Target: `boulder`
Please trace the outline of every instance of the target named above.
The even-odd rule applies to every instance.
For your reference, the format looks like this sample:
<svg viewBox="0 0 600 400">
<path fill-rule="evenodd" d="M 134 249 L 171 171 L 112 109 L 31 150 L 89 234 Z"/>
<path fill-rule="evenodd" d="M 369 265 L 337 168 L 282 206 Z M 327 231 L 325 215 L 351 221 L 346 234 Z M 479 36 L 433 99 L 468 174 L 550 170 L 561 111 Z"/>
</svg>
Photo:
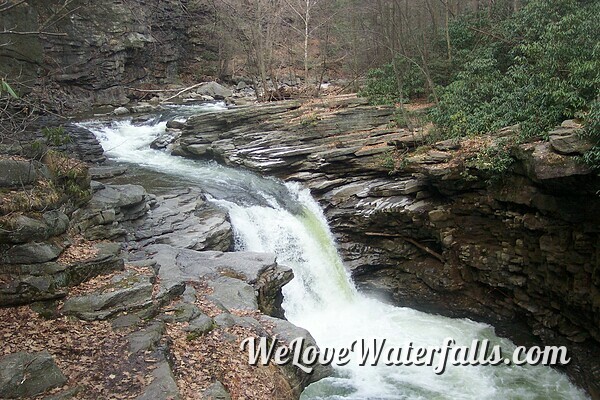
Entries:
<svg viewBox="0 0 600 400">
<path fill-rule="evenodd" d="M 61 210 L 52 210 L 44 213 L 41 216 L 35 215 L 30 216 L 19 214 L 5 223 L 2 230 L 0 230 L 0 243 L 22 243 L 45 240 L 53 236 L 60 235 L 66 231 L 69 223 L 69 219 Z"/>
<path fill-rule="evenodd" d="M 183 129 L 183 128 L 185 125 L 185 123 L 179 120 L 169 120 L 167 123 L 166 127 L 172 129 Z"/>
<path fill-rule="evenodd" d="M 217 100 L 222 100 L 233 95 L 233 92 L 229 89 L 228 89 L 221 85 L 216 82 L 209 82 L 199 87 L 196 91 L 200 94 L 206 96 L 210 96 Z"/>
<path fill-rule="evenodd" d="M 67 291 L 53 280 L 51 276 L 33 276 L 27 275 L 18 277 L 8 276 L 8 282 L 6 276 L 3 277 L 4 281 L 0 286 L 0 306 L 11 306 L 32 303 L 32 302 L 50 300 L 64 297 Z"/>
<path fill-rule="evenodd" d="M 200 398 L 203 400 L 231 400 L 231 397 L 223 385 L 218 381 L 216 381 L 212 384 L 201 393 Z"/>
<path fill-rule="evenodd" d="M 576 158 L 555 153 L 552 149 L 551 144 L 542 142 L 532 144 L 528 143 L 520 146 L 517 157 L 523 161 L 526 167 L 528 175 L 531 179 L 538 182 L 540 181 L 570 177 L 578 175 L 587 175 L 591 172 L 590 168 L 575 159 Z"/>
<path fill-rule="evenodd" d="M 68 380 L 56 365 L 51 355 L 46 351 L 35 353 L 29 353 L 21 352 L 10 354 L 0 358 L 0 398 L 16 398 L 33 397 L 41 394 L 50 389 L 63 386 Z"/>
<path fill-rule="evenodd" d="M 146 214 L 150 207 L 148 203 L 150 197 L 140 185 L 105 185 L 99 186 L 97 191 L 93 194 L 92 198 L 84 207 L 77 210 L 72 215 L 73 227 L 76 231 L 82 233 L 89 240 L 105 239 L 112 239 L 126 235 L 127 231 L 121 224 L 128 221 L 136 220 Z"/>
<path fill-rule="evenodd" d="M 90 163 L 99 163 L 105 161 L 104 151 L 96 136 L 89 130 L 74 123 L 70 123 L 64 124 L 64 121 L 61 120 L 54 123 L 62 127 L 63 127 L 65 136 L 70 139 L 65 143 L 53 147 L 60 151 L 83 161 Z"/>
<path fill-rule="evenodd" d="M 187 322 L 196 318 L 197 318 L 203 314 L 198 307 L 193 304 L 188 303 L 184 302 L 180 302 L 174 306 L 165 308 L 164 312 L 161 316 L 161 319 L 166 322 L 172 323 L 173 322 Z"/>
<path fill-rule="evenodd" d="M 154 149 L 165 149 L 179 138 L 180 132 L 178 129 L 168 128 L 168 126 L 164 133 L 159 134 L 158 137 L 151 142 L 150 147 Z"/>
<path fill-rule="evenodd" d="M 117 116 L 125 115 L 130 113 L 130 111 L 128 108 L 124 107 L 118 107 L 113 110 L 113 114 Z"/>
<path fill-rule="evenodd" d="M 205 334 L 209 332 L 213 329 L 215 324 L 213 319 L 204 314 L 200 314 L 199 316 L 190 321 L 188 326 L 184 330 L 188 332 L 193 335 L 200 336 Z"/>
<path fill-rule="evenodd" d="M 571 120 L 565 120 L 561 126 L 549 132 L 549 139 L 552 149 L 558 153 L 568 155 L 583 155 L 593 147 L 592 143 L 581 135 L 582 126 Z"/>
<path fill-rule="evenodd" d="M 145 189 L 139 185 L 125 184 L 127 185 L 108 185 L 102 190 L 94 194 L 93 198 L 89 201 L 91 206 L 104 209 L 109 208 L 125 208 L 134 206 L 144 201 L 147 195 Z"/>
<path fill-rule="evenodd" d="M 38 174 L 35 166 L 33 162 L 28 160 L 8 159 L 0 158 L 0 187 L 20 187 L 34 184 L 38 178 Z"/>
<path fill-rule="evenodd" d="M 268 267 L 261 271 L 257 279 L 253 284 L 258 293 L 258 305 L 260 310 L 264 313 L 271 316 L 281 318 L 285 318 L 285 313 L 282 307 L 283 297 L 282 288 L 293 279 L 294 275 L 292 269 L 288 267 L 279 265 L 274 265 Z"/>
<path fill-rule="evenodd" d="M 63 246 L 48 242 L 31 242 L 12 246 L 5 250 L 3 255 L 0 259 L 0 262 L 11 264 L 25 264 L 44 263 L 55 259 L 60 255 L 64 248 Z"/>
<path fill-rule="evenodd" d="M 130 107 L 130 111 L 133 113 L 150 113 L 156 110 L 156 106 L 150 104 L 144 103 L 138 103 L 140 104 Z"/>
<path fill-rule="evenodd" d="M 297 367 L 291 364 L 286 364 L 283 369 L 284 374 L 294 391 L 296 396 L 299 396 L 303 389 L 310 384 L 332 375 L 333 371 L 332 366 L 325 366 L 317 363 L 313 366 L 313 370 L 311 374 L 307 374 Z M 264 316 L 262 319 L 273 326 L 272 334 L 285 343 L 289 343 L 298 338 L 304 338 L 304 349 L 309 346 L 316 346 L 316 342 L 310 333 L 306 330 L 296 326 L 289 322 L 290 321 Z"/>
</svg>

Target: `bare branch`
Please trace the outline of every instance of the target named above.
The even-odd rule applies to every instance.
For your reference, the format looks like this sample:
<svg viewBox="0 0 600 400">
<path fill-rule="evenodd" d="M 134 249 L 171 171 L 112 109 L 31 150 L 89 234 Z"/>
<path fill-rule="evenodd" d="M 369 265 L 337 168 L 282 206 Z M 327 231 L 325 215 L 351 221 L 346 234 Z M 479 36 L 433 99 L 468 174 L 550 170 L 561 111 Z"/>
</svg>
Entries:
<svg viewBox="0 0 600 400">
<path fill-rule="evenodd" d="M 388 234 L 382 233 L 366 232 L 365 235 L 367 236 L 382 237 L 395 238 L 399 238 L 409 243 L 413 244 L 413 245 L 429 254 L 443 263 L 445 262 L 443 256 L 426 246 L 419 243 L 415 240 L 398 234 Z"/>
<path fill-rule="evenodd" d="M 23 36 L 32 35 L 53 36 L 58 36 L 63 37 L 68 36 L 67 33 L 56 33 L 48 32 L 36 31 L 26 32 L 7 30 L 3 30 L 5 31 L 0 31 L 0 35 L 18 35 Z"/>
<path fill-rule="evenodd" d="M 174 95 L 162 101 L 164 102 L 169 101 L 179 96 L 184 93 L 189 91 L 204 84 L 206 82 L 203 82 L 196 84 L 186 88 L 180 91 Z"/>
<path fill-rule="evenodd" d="M 17 1 L 17 2 L 12 4 L 5 7 L 5 5 L 9 2 L 6 2 L 1 5 L 4 8 L 0 8 L 0 13 L 6 12 L 7 11 L 20 5 L 21 4 L 25 3 L 25 0 L 20 0 L 22 1 Z"/>
</svg>

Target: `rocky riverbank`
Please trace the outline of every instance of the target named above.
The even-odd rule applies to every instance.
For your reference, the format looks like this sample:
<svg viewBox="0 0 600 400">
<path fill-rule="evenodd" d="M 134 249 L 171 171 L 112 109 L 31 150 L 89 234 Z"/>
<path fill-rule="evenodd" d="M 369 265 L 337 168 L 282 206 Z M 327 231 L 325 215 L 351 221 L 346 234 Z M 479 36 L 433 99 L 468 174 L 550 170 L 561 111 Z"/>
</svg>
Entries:
<svg viewBox="0 0 600 400">
<path fill-rule="evenodd" d="M 342 253 L 359 287 L 400 305 L 456 317 L 467 317 L 495 325 L 501 334 L 525 344 L 540 343 L 569 346 L 574 359 L 566 371 L 596 399 L 600 394 L 600 309 L 599 252 L 600 178 L 576 160 L 589 145 L 578 138 L 576 122 L 568 121 L 549 134 L 549 140 L 516 141 L 516 126 L 485 138 L 437 141 L 427 129 L 398 127 L 396 111 L 388 107 L 370 107 L 361 99 L 342 97 L 303 104 L 294 101 L 238 108 L 190 118 L 172 144 L 174 153 L 193 158 L 209 159 L 300 182 L 311 188 L 324 207 Z"/>
<path fill-rule="evenodd" d="M 207 202 L 201 190 L 195 188 L 181 189 L 159 197 L 149 194 L 139 185 L 113 185 L 99 181 L 123 173 L 125 169 L 105 166 L 91 168 L 91 175 L 85 164 L 49 151 L 38 160 L 17 155 L 19 148 L 1 158 L 2 228 L 0 239 L 0 313 L 2 345 L 0 352 L 0 398 L 136 398 L 141 399 L 216 398 L 297 398 L 305 386 L 330 374 L 329 368 L 317 368 L 311 376 L 292 366 L 253 367 L 248 364 L 247 354 L 239 351 L 240 342 L 248 336 L 276 337 L 285 342 L 305 336 L 307 345 L 315 344 L 310 334 L 283 319 L 281 288 L 293 278 L 292 270 L 277 263 L 272 254 L 232 252 L 232 233 L 227 212 Z M 94 146 L 83 146 L 84 151 L 69 150 L 83 158 L 90 155 Z M 78 202 L 73 202 L 74 194 L 82 195 Z"/>
</svg>

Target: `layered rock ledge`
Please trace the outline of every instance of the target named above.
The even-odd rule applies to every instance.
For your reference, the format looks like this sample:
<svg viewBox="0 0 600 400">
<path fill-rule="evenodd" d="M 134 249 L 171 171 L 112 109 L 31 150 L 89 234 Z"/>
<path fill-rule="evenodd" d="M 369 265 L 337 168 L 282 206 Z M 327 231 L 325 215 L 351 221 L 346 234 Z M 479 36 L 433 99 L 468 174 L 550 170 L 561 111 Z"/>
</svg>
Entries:
<svg viewBox="0 0 600 400">
<path fill-rule="evenodd" d="M 47 178 L 56 180 L 52 160 L 41 162 L 12 156 L 0 159 L 8 171 L 0 177 L 3 196 L 0 206 L 10 212 L 3 217 L 0 235 L 0 331 L 3 343 L 0 353 L 0 397 L 27 398 L 49 396 L 44 398 L 78 398 L 84 393 L 100 396 L 147 399 L 212 398 L 256 398 L 260 395 L 278 399 L 298 398 L 306 386 L 330 374 L 330 368 L 317 366 L 311 375 L 294 366 L 251 366 L 245 353 L 239 351 L 239 342 L 251 336 L 291 341 L 292 337 L 304 337 L 308 345 L 316 345 L 310 333 L 283 319 L 281 288 L 294 277 L 291 269 L 278 264 L 273 254 L 232 252 L 233 235 L 227 212 L 209 202 L 198 188 L 180 189 L 158 198 L 136 184 L 114 185 L 89 180 L 86 167 L 81 189 L 87 196 L 78 206 L 54 193 L 37 192 L 51 186 Z M 92 169 L 95 178 L 125 173 L 122 168 L 103 166 Z M 26 211 L 20 199 L 25 195 L 29 196 Z"/>
<path fill-rule="evenodd" d="M 373 292 L 396 304 L 456 317 L 467 317 L 494 324 L 500 333 L 523 343 L 567 344 L 575 357 L 567 372 L 596 397 L 600 391 L 600 275 L 599 271 L 600 227 L 600 178 L 576 160 L 588 146 L 577 137 L 578 125 L 570 120 L 549 134 L 550 141 L 515 142 L 515 127 L 478 139 L 435 141 L 427 129 L 396 128 L 394 108 L 369 106 L 362 100 L 348 96 L 302 104 L 294 101 L 231 109 L 225 112 L 209 113 L 190 118 L 174 145 L 175 153 L 188 157 L 209 159 L 304 183 L 322 203 L 345 260 L 360 288 Z M 512 165 L 501 175 L 495 172 L 498 152 L 511 158 Z"/>
</svg>

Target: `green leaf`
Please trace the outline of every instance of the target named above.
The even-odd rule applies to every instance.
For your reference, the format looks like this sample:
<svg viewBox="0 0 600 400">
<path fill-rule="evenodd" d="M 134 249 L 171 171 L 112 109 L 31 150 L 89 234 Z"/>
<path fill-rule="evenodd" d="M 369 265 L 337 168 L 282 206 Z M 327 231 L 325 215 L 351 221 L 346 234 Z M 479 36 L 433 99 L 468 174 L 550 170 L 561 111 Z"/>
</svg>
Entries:
<svg viewBox="0 0 600 400">
<path fill-rule="evenodd" d="M 14 98 L 18 98 L 18 96 L 11 87 L 6 81 L 2 80 L 2 90 L 0 90 L 0 94 L 3 91 L 10 93 L 8 94 Z"/>
</svg>

